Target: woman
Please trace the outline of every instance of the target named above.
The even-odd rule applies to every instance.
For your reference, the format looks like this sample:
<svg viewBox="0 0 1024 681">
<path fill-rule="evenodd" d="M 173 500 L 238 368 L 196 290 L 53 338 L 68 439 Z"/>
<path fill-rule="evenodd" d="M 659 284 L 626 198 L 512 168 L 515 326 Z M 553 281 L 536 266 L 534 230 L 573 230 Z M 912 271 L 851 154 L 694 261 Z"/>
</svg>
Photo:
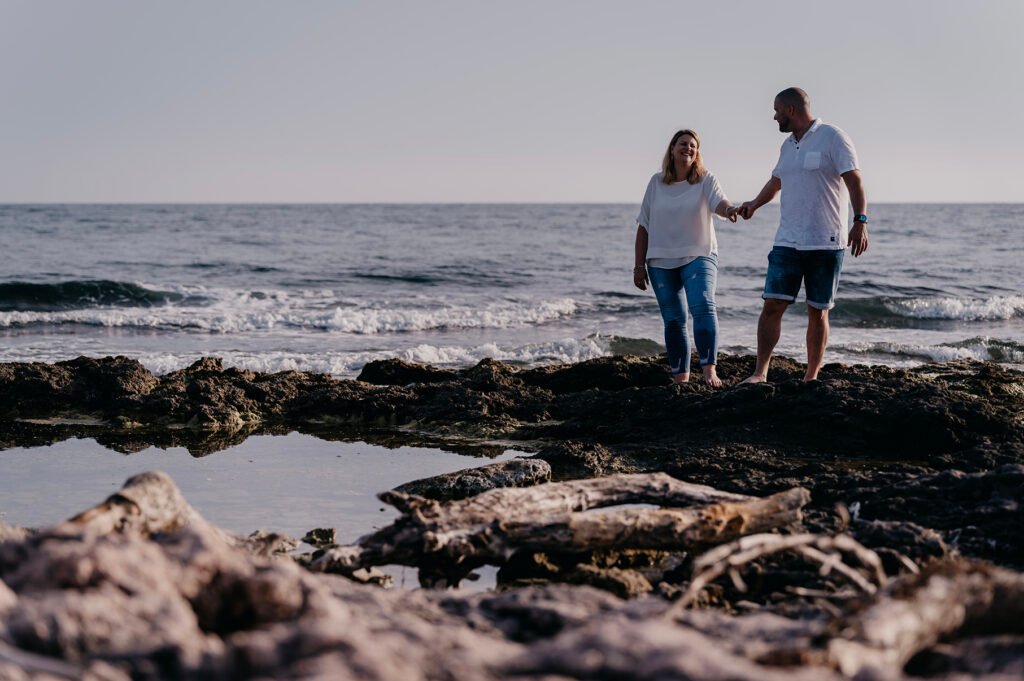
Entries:
<svg viewBox="0 0 1024 681">
<path fill-rule="evenodd" d="M 649 182 L 637 220 L 638 224 L 635 243 L 634 284 L 643 291 L 649 281 L 654 289 L 664 323 L 665 342 L 674 383 L 689 381 L 691 352 L 687 329 L 687 306 L 693 318 L 693 336 L 705 382 L 712 387 L 720 387 L 722 383 L 716 372 L 718 323 L 714 297 L 717 279 L 717 243 L 712 220 L 712 213 L 736 221 L 737 210 L 723 193 L 716 178 L 705 169 L 700 150 L 700 139 L 694 131 L 686 129 L 674 133 L 664 157 L 661 172 L 654 175 Z"/>
</svg>

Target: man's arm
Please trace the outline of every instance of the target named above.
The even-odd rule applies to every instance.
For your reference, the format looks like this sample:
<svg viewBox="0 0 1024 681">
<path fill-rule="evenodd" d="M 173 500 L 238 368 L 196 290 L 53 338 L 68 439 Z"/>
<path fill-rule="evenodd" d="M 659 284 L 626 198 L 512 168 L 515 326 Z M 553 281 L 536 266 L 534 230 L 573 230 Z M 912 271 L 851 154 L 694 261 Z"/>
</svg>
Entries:
<svg viewBox="0 0 1024 681">
<path fill-rule="evenodd" d="M 782 187 L 781 181 L 778 177 L 772 176 L 762 189 L 755 199 L 745 202 L 740 206 L 739 211 L 740 215 L 745 219 L 752 217 L 755 211 L 765 204 L 770 202 L 778 193 Z"/>
<path fill-rule="evenodd" d="M 854 169 L 841 175 L 847 187 L 855 215 L 862 214 L 867 214 L 867 202 L 861 175 L 859 170 Z M 865 252 L 868 246 L 868 233 L 866 223 L 855 222 L 849 233 L 849 242 L 852 254 L 857 257 Z"/>
</svg>

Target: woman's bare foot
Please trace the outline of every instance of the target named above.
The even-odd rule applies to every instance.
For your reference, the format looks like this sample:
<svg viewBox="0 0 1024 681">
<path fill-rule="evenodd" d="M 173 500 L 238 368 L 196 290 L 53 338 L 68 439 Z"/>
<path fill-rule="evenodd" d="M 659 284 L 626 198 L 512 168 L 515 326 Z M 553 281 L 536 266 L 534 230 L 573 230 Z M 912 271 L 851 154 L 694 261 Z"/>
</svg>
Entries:
<svg viewBox="0 0 1024 681">
<path fill-rule="evenodd" d="M 672 382 L 675 384 L 688 383 L 690 376 L 689 372 L 684 373 L 676 374 L 672 376 Z"/>
<path fill-rule="evenodd" d="M 720 388 L 723 384 L 721 380 L 717 375 L 716 365 L 707 365 L 702 367 L 703 374 L 705 383 L 714 388 Z"/>
</svg>

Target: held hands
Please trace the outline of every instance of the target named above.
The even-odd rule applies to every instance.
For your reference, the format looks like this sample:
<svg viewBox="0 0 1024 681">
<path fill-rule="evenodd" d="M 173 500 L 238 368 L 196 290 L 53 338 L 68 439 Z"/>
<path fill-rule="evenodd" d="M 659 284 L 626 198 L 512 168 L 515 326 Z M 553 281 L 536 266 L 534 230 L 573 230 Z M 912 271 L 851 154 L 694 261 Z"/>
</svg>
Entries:
<svg viewBox="0 0 1024 681">
<path fill-rule="evenodd" d="M 736 208 L 736 212 L 745 220 L 749 220 L 753 216 L 757 209 L 753 201 L 747 201 Z"/>
<path fill-rule="evenodd" d="M 737 221 L 737 217 L 739 213 L 739 208 L 731 205 L 726 208 L 726 212 L 725 216 L 729 221 L 734 223 Z"/>
<path fill-rule="evenodd" d="M 645 266 L 635 266 L 633 272 L 633 282 L 636 287 L 642 291 L 646 290 L 648 281 L 647 271 Z"/>
</svg>

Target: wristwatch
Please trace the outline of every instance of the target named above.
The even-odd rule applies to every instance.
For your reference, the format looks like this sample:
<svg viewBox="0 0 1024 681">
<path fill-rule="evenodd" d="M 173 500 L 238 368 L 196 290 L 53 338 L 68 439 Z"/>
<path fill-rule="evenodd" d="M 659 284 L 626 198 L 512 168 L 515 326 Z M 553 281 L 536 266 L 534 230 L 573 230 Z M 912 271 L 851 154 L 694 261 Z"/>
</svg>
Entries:
<svg viewBox="0 0 1024 681">
<path fill-rule="evenodd" d="M 853 221 L 856 223 L 860 223 L 864 224 L 868 223 L 868 216 L 865 214 L 858 214 L 854 216 Z"/>
</svg>

